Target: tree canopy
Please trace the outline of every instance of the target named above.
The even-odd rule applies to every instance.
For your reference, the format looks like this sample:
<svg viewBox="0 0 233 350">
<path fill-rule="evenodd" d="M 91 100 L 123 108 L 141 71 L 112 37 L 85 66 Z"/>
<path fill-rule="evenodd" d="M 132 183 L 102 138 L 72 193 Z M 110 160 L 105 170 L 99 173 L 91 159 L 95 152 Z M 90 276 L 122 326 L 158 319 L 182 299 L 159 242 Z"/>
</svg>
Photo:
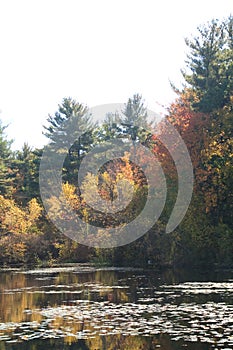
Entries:
<svg viewBox="0 0 233 350">
<path fill-rule="evenodd" d="M 149 186 L 143 169 L 131 160 L 130 155 L 135 153 L 149 167 L 152 158 L 146 156 L 140 157 L 136 146 L 141 143 L 157 157 L 165 174 L 167 187 L 167 201 L 161 216 L 158 221 L 144 236 L 132 243 L 125 246 L 107 250 L 88 248 L 61 235 L 51 222 L 43 208 L 39 188 L 39 165 L 44 149 L 33 149 L 26 143 L 22 149 L 15 152 L 11 151 L 11 142 L 5 135 L 7 128 L 0 123 L 0 263 L 22 263 L 44 261 L 88 261 L 92 259 L 106 260 L 113 264 L 127 264 L 142 265 L 149 259 L 158 266 L 195 264 L 212 266 L 214 264 L 233 266 L 233 193 L 233 140 L 232 136 L 233 114 L 233 16 L 220 21 L 215 19 L 199 27 L 196 34 L 186 40 L 188 54 L 183 75 L 185 83 L 181 91 L 177 91 L 177 98 L 168 106 L 165 119 L 176 128 L 187 146 L 193 166 L 194 180 L 193 197 L 188 211 L 180 225 L 169 235 L 163 235 L 168 220 L 176 201 L 178 186 L 177 170 L 170 152 L 155 134 L 151 133 L 147 110 L 141 94 L 135 94 L 127 100 L 123 110 L 107 114 L 103 122 L 98 124 L 94 122 L 87 106 L 70 97 L 63 99 L 56 112 L 48 116 L 44 131 L 54 151 L 64 153 L 63 180 L 60 196 L 65 199 L 86 225 L 83 234 L 88 236 L 90 225 L 99 227 L 98 235 L 104 240 L 104 228 L 125 225 L 135 219 L 143 209 L 149 192 Z M 117 140 L 122 145 L 130 145 L 130 149 L 121 157 L 117 156 L 103 164 L 95 175 L 91 170 L 85 176 L 80 187 L 78 183 L 80 165 L 91 150 L 97 150 L 92 161 L 97 165 L 102 153 L 107 152 L 112 139 Z M 107 207 L 114 209 L 119 193 L 127 193 L 127 184 L 132 187 L 132 197 L 125 209 L 113 214 L 109 212 L 103 216 L 93 191 L 105 202 Z M 50 204 L 52 212 L 63 220 L 66 214 L 59 205 L 59 198 L 51 198 Z M 88 204 L 92 199 L 97 208 L 93 208 Z M 159 181 L 154 173 L 154 182 Z M 166 130 L 161 128 L 161 134 Z"/>
</svg>

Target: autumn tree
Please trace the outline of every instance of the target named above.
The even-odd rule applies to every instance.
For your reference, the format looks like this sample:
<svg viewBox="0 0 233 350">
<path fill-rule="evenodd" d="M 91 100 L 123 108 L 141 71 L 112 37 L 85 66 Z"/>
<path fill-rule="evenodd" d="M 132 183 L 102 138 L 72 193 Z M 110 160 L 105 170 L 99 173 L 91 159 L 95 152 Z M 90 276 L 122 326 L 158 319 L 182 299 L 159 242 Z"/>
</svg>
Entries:
<svg viewBox="0 0 233 350">
<path fill-rule="evenodd" d="M 196 111 L 201 111 L 205 113 L 206 117 L 209 121 L 205 126 L 205 142 L 199 150 L 195 147 L 201 162 L 199 164 L 194 164 L 194 169 L 199 176 L 198 180 L 203 192 L 205 200 L 206 210 L 212 218 L 214 223 L 225 222 L 232 223 L 232 207 L 230 204 L 232 201 L 231 191 L 232 185 L 232 126 L 233 115 L 232 111 L 233 89 L 233 17 L 231 16 L 223 21 L 214 20 L 206 25 L 198 28 L 199 35 L 190 40 L 187 39 L 186 42 L 190 50 L 187 63 L 188 74 L 184 73 L 184 77 L 190 88 L 189 99 L 192 108 Z M 194 133 L 200 125 L 200 121 L 196 126 Z"/>
<path fill-rule="evenodd" d="M 218 260 L 232 262 L 232 255 L 227 247 L 232 244 L 232 133 L 232 97 L 233 93 L 232 78 L 233 74 L 232 67 L 233 58 L 232 39 L 232 16 L 222 22 L 214 20 L 206 25 L 198 28 L 198 36 L 186 41 L 189 51 L 186 70 L 183 74 L 187 84 L 179 94 L 178 98 L 169 108 L 167 118 L 178 130 L 186 144 L 192 160 L 195 179 L 195 184 L 192 202 L 185 218 L 173 235 L 177 237 L 175 241 L 179 243 L 173 253 L 174 257 L 178 255 L 184 260 L 184 253 L 189 252 L 192 262 L 208 264 Z M 160 145 L 156 148 L 161 154 L 165 153 Z M 163 163 L 168 167 L 168 158 L 164 156 Z"/>
<path fill-rule="evenodd" d="M 7 199 L 0 195 L 0 261 L 10 263 L 27 262 L 27 256 L 30 251 L 29 246 L 33 239 L 33 237 L 37 236 L 42 233 L 38 230 L 37 223 L 42 211 L 42 208 L 39 204 L 36 199 L 32 199 L 25 208 L 22 208 L 18 205 L 17 205 L 13 199 Z"/>
</svg>

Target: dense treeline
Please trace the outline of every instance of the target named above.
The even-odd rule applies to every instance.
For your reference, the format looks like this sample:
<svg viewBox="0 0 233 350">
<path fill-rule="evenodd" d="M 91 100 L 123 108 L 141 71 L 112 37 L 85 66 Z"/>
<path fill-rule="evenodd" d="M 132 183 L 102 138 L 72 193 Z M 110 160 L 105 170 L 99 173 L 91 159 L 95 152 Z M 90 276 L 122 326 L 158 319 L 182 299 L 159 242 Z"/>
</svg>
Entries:
<svg viewBox="0 0 233 350">
<path fill-rule="evenodd" d="M 7 138 L 5 127 L 0 124 L 0 263 L 31 263 L 71 261 L 94 261 L 118 264 L 128 264 L 141 265 L 150 262 L 155 266 L 174 265 L 214 265 L 233 266 L 233 226 L 232 209 L 233 167 L 232 163 L 233 151 L 232 127 L 233 121 L 233 18 L 230 17 L 222 22 L 215 20 L 199 28 L 196 36 L 186 40 L 188 51 L 186 69 L 182 71 L 185 83 L 181 91 L 176 89 L 177 98 L 168 108 L 166 118 L 179 132 L 186 144 L 192 161 L 194 174 L 194 188 L 192 200 L 185 218 L 172 234 L 165 234 L 165 227 L 175 202 L 177 193 L 177 173 L 169 152 L 150 130 L 151 126 L 142 97 L 136 94 L 128 100 L 123 111 L 107 115 L 103 123 L 95 124 L 87 107 L 70 98 L 64 98 L 56 113 L 48 117 L 44 133 L 55 147 L 59 138 L 60 149 L 66 145 L 67 133 L 72 133 L 72 138 L 76 140 L 66 155 L 63 170 L 63 194 L 72 207 L 87 225 L 91 224 L 104 228 L 129 222 L 137 216 L 143 208 L 148 191 L 146 178 L 140 168 L 130 161 L 128 153 L 124 157 L 104 164 L 97 175 L 89 173 L 80 188 L 77 181 L 79 165 L 87 153 L 95 147 L 104 152 L 109 141 L 114 138 L 126 144 L 129 140 L 135 145 L 140 143 L 149 148 L 158 158 L 166 175 L 168 195 L 165 207 L 159 220 L 149 232 L 131 244 L 111 249 L 88 248 L 62 235 L 50 221 L 42 205 L 39 188 L 39 166 L 43 149 L 31 149 L 26 143 L 20 151 L 12 152 L 11 143 Z M 82 193 L 90 196 L 97 181 L 99 193 L 104 200 L 112 204 L 120 191 L 125 191 L 123 178 L 127 180 L 133 188 L 133 199 L 122 215 L 103 215 L 89 207 Z M 51 209 L 57 216 L 60 209 L 55 200 L 51 204 Z M 65 128 L 72 121 L 72 128 Z"/>
</svg>

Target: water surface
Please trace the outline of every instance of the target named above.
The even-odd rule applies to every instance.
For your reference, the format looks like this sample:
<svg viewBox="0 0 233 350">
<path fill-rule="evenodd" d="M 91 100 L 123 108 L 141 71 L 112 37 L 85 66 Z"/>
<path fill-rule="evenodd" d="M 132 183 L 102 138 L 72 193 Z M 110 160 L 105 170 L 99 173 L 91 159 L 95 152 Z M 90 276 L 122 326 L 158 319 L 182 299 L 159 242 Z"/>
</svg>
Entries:
<svg viewBox="0 0 233 350">
<path fill-rule="evenodd" d="M 183 348 L 191 350 L 207 350 L 211 349 L 226 350 L 233 350 L 233 276 L 232 272 L 204 273 L 189 271 L 167 271 L 160 274 L 151 270 L 124 268 L 112 268 L 98 269 L 85 265 L 77 265 L 70 267 L 63 267 L 29 270 L 16 270 L 0 271 L 0 350 L 54 349 L 97 350 L 150 350 L 154 349 L 169 350 L 179 350 Z"/>
</svg>

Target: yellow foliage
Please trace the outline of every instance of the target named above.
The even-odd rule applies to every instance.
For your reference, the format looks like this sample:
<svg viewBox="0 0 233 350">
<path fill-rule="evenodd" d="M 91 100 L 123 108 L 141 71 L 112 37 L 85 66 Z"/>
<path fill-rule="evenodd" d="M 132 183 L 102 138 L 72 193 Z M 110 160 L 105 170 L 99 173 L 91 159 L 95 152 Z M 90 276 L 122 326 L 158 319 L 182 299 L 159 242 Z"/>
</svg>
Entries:
<svg viewBox="0 0 233 350">
<path fill-rule="evenodd" d="M 0 214 L 1 228 L 3 231 L 10 232 L 17 234 L 23 234 L 27 233 L 29 229 L 39 217 L 42 210 L 36 199 L 32 199 L 28 204 L 28 208 L 24 210 L 20 208 L 16 205 L 15 201 L 11 199 L 7 199 L 0 195 Z"/>
<path fill-rule="evenodd" d="M 36 221 L 40 216 L 42 211 L 42 207 L 39 204 L 35 198 L 34 198 L 29 202 L 28 207 L 29 213 L 28 218 L 29 216 L 29 221 L 32 223 Z"/>
<path fill-rule="evenodd" d="M 80 208 L 80 204 L 81 204 L 79 196 L 74 192 L 76 192 L 76 188 L 75 186 L 70 184 L 67 181 L 66 183 L 62 185 L 62 196 L 64 196 L 66 200 L 71 205 L 73 209 L 77 209 L 76 210 Z"/>
</svg>

